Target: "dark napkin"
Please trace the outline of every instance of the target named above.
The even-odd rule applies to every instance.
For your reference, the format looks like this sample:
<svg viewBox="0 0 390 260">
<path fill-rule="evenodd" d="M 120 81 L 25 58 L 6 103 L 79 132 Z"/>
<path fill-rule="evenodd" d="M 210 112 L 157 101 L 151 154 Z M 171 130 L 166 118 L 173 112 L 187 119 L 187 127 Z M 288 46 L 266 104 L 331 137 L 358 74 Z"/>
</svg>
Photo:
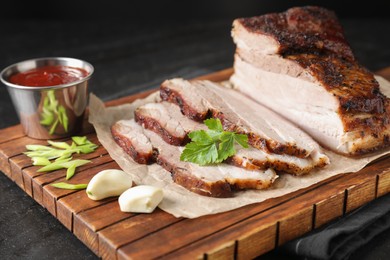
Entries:
<svg viewBox="0 0 390 260">
<path fill-rule="evenodd" d="M 321 229 L 312 232 L 305 236 L 289 242 L 282 246 L 281 250 L 285 250 L 289 253 L 307 259 L 346 259 L 361 246 L 367 243 L 374 237 L 390 227 L 390 194 L 379 198 L 372 202 L 348 214 L 344 217 L 332 223 Z"/>
</svg>

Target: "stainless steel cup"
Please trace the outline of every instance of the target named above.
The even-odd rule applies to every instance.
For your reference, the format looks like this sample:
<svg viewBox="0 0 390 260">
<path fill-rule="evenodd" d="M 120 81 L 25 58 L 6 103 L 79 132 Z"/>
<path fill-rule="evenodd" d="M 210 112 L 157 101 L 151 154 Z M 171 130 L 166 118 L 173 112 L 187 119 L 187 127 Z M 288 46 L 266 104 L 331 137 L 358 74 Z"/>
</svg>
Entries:
<svg viewBox="0 0 390 260">
<path fill-rule="evenodd" d="M 0 80 L 6 85 L 26 135 L 36 139 L 53 139 L 60 138 L 72 135 L 78 132 L 82 129 L 84 115 L 88 100 L 88 81 L 92 76 L 94 69 L 90 63 L 77 59 L 72 58 L 54 57 L 27 60 L 14 64 L 4 69 L 0 74 Z M 79 68 L 86 70 L 88 74 L 85 78 L 71 83 L 53 86 L 44 86 L 40 87 L 22 86 L 10 83 L 8 80 L 11 75 L 44 66 L 52 66 L 57 65 Z"/>
</svg>

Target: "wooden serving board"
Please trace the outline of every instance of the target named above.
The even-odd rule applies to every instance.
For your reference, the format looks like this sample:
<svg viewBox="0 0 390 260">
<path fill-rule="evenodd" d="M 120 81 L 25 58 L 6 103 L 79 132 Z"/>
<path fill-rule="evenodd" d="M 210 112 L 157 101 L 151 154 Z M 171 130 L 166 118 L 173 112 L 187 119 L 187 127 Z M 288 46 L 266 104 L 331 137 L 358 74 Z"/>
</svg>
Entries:
<svg viewBox="0 0 390 260">
<path fill-rule="evenodd" d="M 44 207 L 71 231 L 97 255 L 105 259 L 148 259 L 152 258 L 179 259 L 199 258 L 204 259 L 234 258 L 245 259 L 256 257 L 290 240 L 300 236 L 373 200 L 390 192 L 390 157 L 383 158 L 367 166 L 359 172 L 339 175 L 304 189 L 279 197 L 224 213 L 202 217 L 195 219 L 176 218 L 158 209 L 151 214 L 133 214 L 120 212 L 117 198 L 111 198 L 100 201 L 91 201 L 84 191 L 63 190 L 54 188 L 49 183 L 64 181 L 65 171 L 61 170 L 50 173 L 37 173 L 38 167 L 32 166 L 29 158 L 23 154 L 26 144 L 45 144 L 45 141 L 31 139 L 25 136 L 19 124 L 5 129 L 0 130 L 0 169 L 22 189 Z M 91 159 L 92 163 L 82 166 L 69 183 L 87 183 L 98 172 L 105 169 L 120 168 L 110 157 L 101 145 L 94 153 L 76 156 L 85 159 Z M 200 77 L 215 81 L 225 81 L 232 74 L 232 68 Z M 149 95 L 150 91 L 107 102 L 109 106 L 122 104 Z M 83 132 L 94 142 L 99 143 L 92 128 L 87 122 Z M 390 80 L 390 68 L 377 72 Z"/>
</svg>

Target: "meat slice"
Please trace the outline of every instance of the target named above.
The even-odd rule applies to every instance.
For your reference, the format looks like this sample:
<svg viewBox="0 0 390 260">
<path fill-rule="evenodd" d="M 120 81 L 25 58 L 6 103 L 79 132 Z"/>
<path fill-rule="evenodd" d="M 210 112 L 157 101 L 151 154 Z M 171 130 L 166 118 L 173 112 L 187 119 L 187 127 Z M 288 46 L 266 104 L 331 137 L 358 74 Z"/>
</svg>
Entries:
<svg viewBox="0 0 390 260">
<path fill-rule="evenodd" d="M 208 81 L 195 81 L 189 82 L 182 79 L 166 80 L 161 86 L 160 91 L 162 99 L 176 103 L 181 107 L 184 114 L 192 118 L 203 119 L 209 115 L 220 119 L 225 129 L 248 135 L 249 144 L 270 154 L 272 153 L 289 155 L 301 158 L 312 158 L 314 166 L 322 166 L 328 163 L 328 157 L 322 153 L 321 149 L 318 144 L 311 139 L 311 137 L 275 113 L 238 92 Z"/>
<path fill-rule="evenodd" d="M 250 48 L 253 52 L 267 55 L 274 54 L 287 55 L 291 53 L 319 53 L 334 54 L 346 60 L 354 60 L 353 54 L 344 36 L 342 28 L 334 12 L 324 8 L 313 6 L 307 6 L 305 7 L 297 7 L 291 8 L 282 13 L 272 13 L 260 16 L 236 19 L 233 23 L 232 36 L 237 46 L 241 48 Z"/>
<path fill-rule="evenodd" d="M 121 147 L 133 158 L 137 159 L 136 153 L 130 151 L 140 149 L 137 153 L 145 153 L 144 147 L 138 147 L 139 143 L 135 138 L 131 138 L 133 135 L 139 137 L 143 135 L 142 139 L 146 139 L 154 146 L 146 153 L 156 155 L 151 157 L 160 165 L 170 172 L 174 182 L 193 192 L 206 196 L 217 197 L 230 197 L 234 195 L 234 191 L 245 189 L 265 189 L 271 186 L 277 177 L 276 173 L 271 168 L 263 171 L 252 171 L 225 164 L 220 164 L 213 166 L 200 166 L 192 163 L 180 161 L 180 155 L 183 148 L 166 143 L 162 138 L 155 133 L 149 130 L 141 128 L 142 133 L 140 133 L 140 126 L 133 120 L 122 120 L 117 122 L 111 127 L 117 130 L 112 132 L 115 140 L 117 140 L 118 134 L 120 139 L 126 137 L 128 141 L 120 143 Z M 132 149 L 128 149 L 122 146 L 124 144 L 131 145 Z"/>
<path fill-rule="evenodd" d="M 206 130 L 207 128 L 204 124 L 200 124 L 182 115 L 180 109 L 175 105 L 171 103 L 167 102 L 163 102 L 159 103 L 149 103 L 144 105 L 140 107 L 135 110 L 135 120 L 139 123 L 143 125 L 143 127 L 155 132 L 161 136 L 167 143 L 174 145 L 181 146 L 187 143 L 189 139 L 187 135 L 190 131 L 199 130 Z"/>
<path fill-rule="evenodd" d="M 322 8 L 310 7 L 293 8 L 278 14 L 269 14 L 257 17 L 238 19 L 234 21 L 232 34 L 237 47 L 234 66 L 235 72 L 231 78 L 233 85 L 242 92 L 264 105 L 279 113 L 298 125 L 323 145 L 339 153 L 354 155 L 370 152 L 390 145 L 390 103 L 388 98 L 381 93 L 379 84 L 374 75 L 359 64 L 355 59 L 350 48 L 345 40 L 342 29 L 333 12 Z"/>
<path fill-rule="evenodd" d="M 180 112 L 180 108 L 176 105 L 166 102 L 159 103 L 148 103 L 135 110 L 136 118 L 143 127 L 155 132 L 168 143 L 174 145 L 178 143 L 181 145 L 185 143 L 184 140 L 189 141 L 187 135 L 189 132 L 202 129 L 207 131 L 207 127 L 203 124 L 190 119 L 185 116 Z M 278 171 L 299 175 L 307 173 L 316 166 L 312 158 L 300 158 L 289 155 L 280 155 L 272 153 L 269 154 L 261 150 L 256 149 L 252 147 L 245 149 L 236 146 L 237 153 L 226 162 L 234 165 L 251 170 L 263 170 L 268 168 L 272 168 Z M 179 140 L 177 143 L 171 140 Z M 323 165 L 317 165 L 318 168 Z"/>
<path fill-rule="evenodd" d="M 133 120 L 121 120 L 114 124 L 111 128 L 111 132 L 114 139 L 118 145 L 138 163 L 143 164 L 149 164 L 154 163 L 155 159 L 153 155 L 153 148 L 151 143 L 149 139 L 145 136 L 143 132 L 143 128 Z"/>
<path fill-rule="evenodd" d="M 316 154 L 314 158 L 310 157 L 305 158 L 301 158 L 294 156 L 283 154 L 276 154 L 272 153 L 270 154 L 258 149 L 252 148 L 254 147 L 250 147 L 246 149 L 236 149 L 237 153 L 233 156 L 227 160 L 228 163 L 251 170 L 259 170 L 263 169 L 272 168 L 279 172 L 283 172 L 295 175 L 301 175 L 309 173 L 312 169 L 317 168 L 323 167 L 330 162 L 322 157 L 321 159 L 322 154 Z"/>
</svg>

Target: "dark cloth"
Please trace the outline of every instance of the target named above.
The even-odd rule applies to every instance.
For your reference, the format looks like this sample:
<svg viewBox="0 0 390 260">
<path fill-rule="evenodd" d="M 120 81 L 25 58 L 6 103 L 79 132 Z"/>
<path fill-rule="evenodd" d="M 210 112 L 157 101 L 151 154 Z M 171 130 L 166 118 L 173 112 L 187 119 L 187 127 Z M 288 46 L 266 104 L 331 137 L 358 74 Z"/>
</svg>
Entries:
<svg viewBox="0 0 390 260">
<path fill-rule="evenodd" d="M 306 259 L 346 259 L 361 246 L 364 245 L 374 237 L 384 231 L 390 228 L 390 195 L 382 197 L 355 211 L 317 231 L 312 232 L 305 236 L 287 243 L 282 247 L 288 252 Z"/>
</svg>

